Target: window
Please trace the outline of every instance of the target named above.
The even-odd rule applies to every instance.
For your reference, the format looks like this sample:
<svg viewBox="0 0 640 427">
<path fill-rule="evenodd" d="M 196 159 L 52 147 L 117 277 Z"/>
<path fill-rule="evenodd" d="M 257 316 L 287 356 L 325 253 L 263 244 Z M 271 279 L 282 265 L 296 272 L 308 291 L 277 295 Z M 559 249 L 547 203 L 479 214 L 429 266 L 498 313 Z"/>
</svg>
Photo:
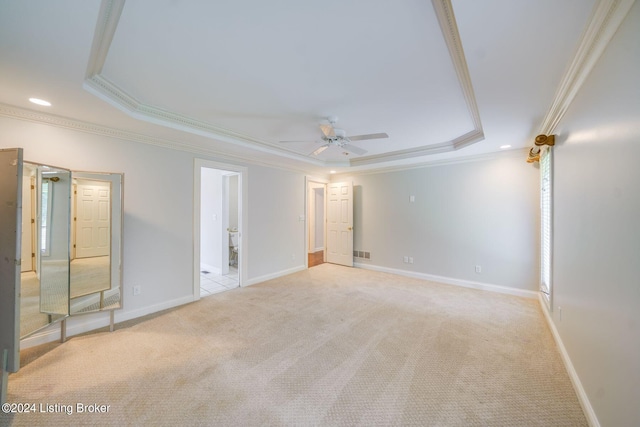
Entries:
<svg viewBox="0 0 640 427">
<path fill-rule="evenodd" d="M 552 242 L 552 172 L 553 162 L 552 151 L 549 147 L 541 152 L 540 163 L 541 195 L 540 199 L 541 205 L 541 262 L 540 289 L 551 309 L 551 304 L 552 286 L 551 282 Z"/>
</svg>

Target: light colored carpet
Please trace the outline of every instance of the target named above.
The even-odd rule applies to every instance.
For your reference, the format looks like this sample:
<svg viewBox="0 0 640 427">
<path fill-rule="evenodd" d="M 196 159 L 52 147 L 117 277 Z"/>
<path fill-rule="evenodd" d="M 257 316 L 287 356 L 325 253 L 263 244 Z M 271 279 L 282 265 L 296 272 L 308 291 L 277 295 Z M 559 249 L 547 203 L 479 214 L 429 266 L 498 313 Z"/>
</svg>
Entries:
<svg viewBox="0 0 640 427">
<path fill-rule="evenodd" d="M 71 298 L 74 298 L 110 289 L 111 288 L 110 275 L 110 256 L 99 256 L 101 257 L 77 258 L 70 262 L 70 290 Z"/>
<path fill-rule="evenodd" d="M 51 314 L 67 315 L 69 311 L 69 265 L 68 260 L 42 260 L 40 274 L 40 311 L 44 313 Z"/>
<path fill-rule="evenodd" d="M 73 338 L 64 344 L 50 344 L 22 352 L 23 369 L 9 378 L 8 401 L 72 405 L 73 414 L 60 413 L 0 415 L 0 425 L 306 425 L 533 426 L 587 426 L 585 419 L 537 301 L 328 264 L 324 265 L 257 285 L 221 293 L 166 312 L 118 325 L 115 333 L 101 332 Z M 76 403 L 111 405 L 107 414 L 76 414 Z"/>
<path fill-rule="evenodd" d="M 40 313 L 40 288 L 39 281 L 35 272 L 30 271 L 21 273 L 20 321 L 20 336 L 24 337 L 33 332 L 45 327 L 49 324 L 49 316 L 45 313 Z"/>
</svg>

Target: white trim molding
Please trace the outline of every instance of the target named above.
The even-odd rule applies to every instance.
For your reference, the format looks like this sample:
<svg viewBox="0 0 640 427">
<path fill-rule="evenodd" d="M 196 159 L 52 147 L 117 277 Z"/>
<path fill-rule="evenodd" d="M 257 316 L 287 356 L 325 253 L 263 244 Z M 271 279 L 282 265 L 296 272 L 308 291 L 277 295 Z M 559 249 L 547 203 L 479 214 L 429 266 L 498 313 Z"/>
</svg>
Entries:
<svg viewBox="0 0 640 427">
<path fill-rule="evenodd" d="M 538 292 L 485 283 L 434 275 L 430 274 L 410 271 L 361 263 L 354 263 L 354 267 L 376 271 L 384 272 L 398 275 L 426 280 L 439 283 L 493 292 L 534 299 L 537 297 Z"/>
<path fill-rule="evenodd" d="M 238 156 L 199 145 L 156 137 L 146 135 L 64 117 L 0 103 L 0 116 L 63 128 L 86 133 L 114 138 L 126 141 L 136 142 L 179 151 L 187 152 L 198 155 L 215 157 L 221 161 L 242 164 L 249 164 L 269 167 L 303 173 L 308 170 L 284 166 L 281 162 L 260 161 L 244 156 Z"/>
<path fill-rule="evenodd" d="M 546 301 L 539 291 L 538 296 L 541 309 L 555 341 L 566 369 L 575 391 L 588 423 L 590 427 L 600 427 L 600 424 L 583 386 L 574 367 L 567 351 L 551 317 L 549 311 Z"/>
<path fill-rule="evenodd" d="M 538 134 L 549 135 L 553 134 L 555 129 L 568 109 L 574 98 L 604 50 L 636 0 L 598 0 L 595 6 L 586 28 L 582 35 L 578 48 L 574 57 L 564 75 L 554 97 L 554 100 L 542 122 Z"/>
<path fill-rule="evenodd" d="M 248 286 L 254 285 L 260 283 L 270 280 L 285 276 L 301 271 L 308 269 L 305 265 L 300 265 L 300 266 L 272 273 L 254 278 L 248 280 L 242 285 L 243 287 Z"/>
</svg>

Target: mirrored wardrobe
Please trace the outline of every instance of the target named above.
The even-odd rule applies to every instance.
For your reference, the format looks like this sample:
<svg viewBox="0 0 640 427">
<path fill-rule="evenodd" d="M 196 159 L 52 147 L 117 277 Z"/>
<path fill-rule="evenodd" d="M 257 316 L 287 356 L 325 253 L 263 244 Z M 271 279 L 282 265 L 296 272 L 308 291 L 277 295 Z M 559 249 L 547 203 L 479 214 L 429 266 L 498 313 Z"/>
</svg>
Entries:
<svg viewBox="0 0 640 427">
<path fill-rule="evenodd" d="M 121 276 L 122 174 L 71 171 L 50 166 L 24 162 L 23 169 L 22 202 L 20 337 L 23 338 L 67 316 L 121 308 Z"/>
<path fill-rule="evenodd" d="M 66 321 L 67 317 L 109 310 L 112 331 L 114 320 L 113 310 L 122 307 L 122 270 L 123 174 L 114 173 L 83 172 L 23 161 L 22 149 L 0 149 L 0 156 L 0 310 L 0 361 L 2 365 L 2 399 L 6 396 L 7 372 L 16 372 L 19 368 L 19 353 L 20 341 L 57 322 L 61 324 L 61 341 L 66 338 Z"/>
</svg>

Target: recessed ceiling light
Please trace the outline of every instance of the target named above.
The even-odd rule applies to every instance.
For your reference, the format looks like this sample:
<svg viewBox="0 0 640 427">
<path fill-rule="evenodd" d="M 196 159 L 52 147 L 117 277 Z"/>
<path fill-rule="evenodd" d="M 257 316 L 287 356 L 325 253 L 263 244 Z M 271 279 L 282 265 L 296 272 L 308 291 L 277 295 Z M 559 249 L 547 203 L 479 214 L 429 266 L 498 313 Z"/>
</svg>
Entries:
<svg viewBox="0 0 640 427">
<path fill-rule="evenodd" d="M 511 145 L 504 145 L 500 146 L 500 149 L 506 149 L 511 148 Z"/>
<path fill-rule="evenodd" d="M 43 106 L 50 106 L 53 105 L 49 102 L 48 101 L 36 98 L 29 98 L 29 101 L 35 104 Z"/>
<path fill-rule="evenodd" d="M 335 170 L 331 170 L 330 173 L 330 174 L 334 174 L 337 172 Z"/>
</svg>

